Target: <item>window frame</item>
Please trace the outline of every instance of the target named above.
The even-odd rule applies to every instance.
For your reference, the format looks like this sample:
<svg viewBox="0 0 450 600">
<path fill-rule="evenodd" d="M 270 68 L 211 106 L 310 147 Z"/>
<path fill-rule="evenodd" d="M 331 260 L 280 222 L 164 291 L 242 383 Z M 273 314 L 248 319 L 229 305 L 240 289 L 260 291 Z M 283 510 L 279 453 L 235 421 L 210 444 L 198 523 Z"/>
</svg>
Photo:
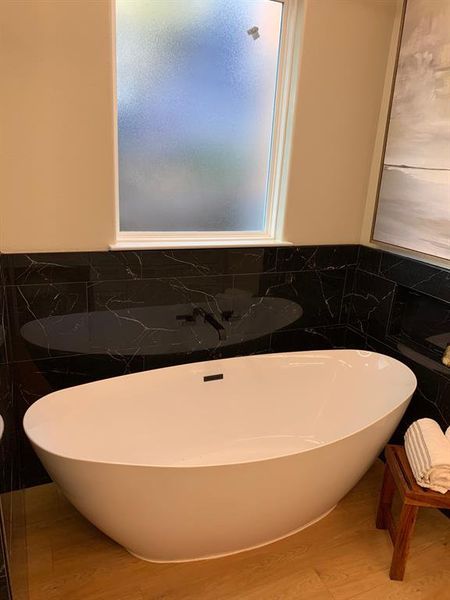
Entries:
<svg viewBox="0 0 450 600">
<path fill-rule="evenodd" d="M 120 231 L 119 170 L 117 81 L 116 56 L 116 17 L 115 0 L 112 4 L 111 18 L 112 22 L 113 78 L 113 109 L 115 196 L 115 242 L 109 246 L 111 250 L 206 247 L 292 245 L 282 239 L 288 179 L 299 61 L 299 48 L 302 35 L 300 4 L 303 0 L 270 0 L 283 4 L 278 64 L 269 165 L 265 227 L 264 231 Z"/>
</svg>

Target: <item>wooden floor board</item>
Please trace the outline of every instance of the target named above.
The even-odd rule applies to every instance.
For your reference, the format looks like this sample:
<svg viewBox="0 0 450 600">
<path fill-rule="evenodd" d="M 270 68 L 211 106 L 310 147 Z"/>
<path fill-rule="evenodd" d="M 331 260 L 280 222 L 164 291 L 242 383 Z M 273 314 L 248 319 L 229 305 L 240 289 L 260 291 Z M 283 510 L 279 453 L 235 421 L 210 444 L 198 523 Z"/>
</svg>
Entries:
<svg viewBox="0 0 450 600">
<path fill-rule="evenodd" d="M 29 555 L 30 600 L 430 600 L 450 597 L 450 521 L 436 510 L 420 510 L 404 582 L 391 582 L 388 575 L 392 549 L 387 532 L 376 529 L 374 524 L 377 496 L 381 482 L 382 464 L 377 462 L 363 479 L 328 517 L 302 532 L 266 547 L 220 559 L 180 564 L 152 564 L 136 559 L 86 521 L 64 498 L 53 484 L 32 488 L 26 491 L 27 539 Z"/>
</svg>

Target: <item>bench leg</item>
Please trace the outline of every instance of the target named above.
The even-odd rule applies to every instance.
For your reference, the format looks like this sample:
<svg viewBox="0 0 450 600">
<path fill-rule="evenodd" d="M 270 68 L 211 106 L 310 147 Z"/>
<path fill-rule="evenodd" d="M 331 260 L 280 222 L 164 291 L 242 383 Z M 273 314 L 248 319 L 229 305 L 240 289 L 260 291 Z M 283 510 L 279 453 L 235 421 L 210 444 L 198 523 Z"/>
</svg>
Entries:
<svg viewBox="0 0 450 600">
<path fill-rule="evenodd" d="M 388 465 L 387 463 L 385 467 L 382 486 L 379 501 L 376 520 L 376 527 L 379 529 L 386 529 L 388 526 L 388 522 L 386 518 L 387 513 L 390 511 L 395 490 L 395 483 Z"/>
<path fill-rule="evenodd" d="M 402 507 L 395 540 L 393 556 L 390 571 L 390 579 L 402 581 L 404 577 L 405 568 L 409 550 L 411 536 L 413 532 L 416 520 L 418 509 L 419 507 L 405 504 Z"/>
</svg>

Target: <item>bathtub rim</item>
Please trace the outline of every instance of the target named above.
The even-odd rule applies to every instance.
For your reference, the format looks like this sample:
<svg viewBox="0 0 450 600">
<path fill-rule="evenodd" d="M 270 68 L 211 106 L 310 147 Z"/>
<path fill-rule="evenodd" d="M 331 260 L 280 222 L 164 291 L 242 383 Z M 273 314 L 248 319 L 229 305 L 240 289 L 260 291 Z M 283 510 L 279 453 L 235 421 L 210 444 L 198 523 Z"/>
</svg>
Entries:
<svg viewBox="0 0 450 600">
<path fill-rule="evenodd" d="M 97 460 L 90 458 L 83 458 L 55 452 L 46 448 L 32 439 L 27 430 L 25 422 L 28 414 L 38 403 L 55 394 L 63 392 L 67 389 L 80 388 L 97 384 L 102 381 L 110 381 L 118 377 L 125 378 L 131 377 L 137 373 L 132 373 L 86 383 L 78 386 L 73 386 L 52 392 L 40 398 L 28 408 L 22 420 L 22 425 L 27 438 L 32 445 L 46 453 L 61 459 L 104 465 L 140 468 L 169 469 L 198 469 L 231 467 L 266 462 L 286 458 L 313 451 L 345 440 L 368 429 L 380 421 L 388 417 L 405 404 L 405 411 L 417 387 L 417 379 L 413 371 L 401 361 L 385 354 L 368 350 L 352 349 L 332 349 L 330 350 L 296 351 L 258 355 L 252 356 L 277 356 L 281 357 L 299 353 L 344 351 L 355 352 L 366 352 L 371 355 L 381 356 L 400 364 L 402 368 L 408 369 L 413 385 L 411 393 L 393 406 L 389 411 L 370 421 L 365 425 L 346 434 L 317 446 L 296 451 L 262 458 L 225 463 L 177 465 L 173 464 L 160 465 L 156 464 L 146 464 L 118 461 Z M 240 360 L 247 356 L 240 356 L 215 360 L 228 361 Z M 185 363 L 185 365 L 204 364 L 210 364 L 214 361 L 201 361 L 197 363 Z M 162 369 L 177 368 L 180 364 L 173 367 L 162 367 Z M 138 372 L 143 373 L 161 370 L 159 369 Z"/>
</svg>

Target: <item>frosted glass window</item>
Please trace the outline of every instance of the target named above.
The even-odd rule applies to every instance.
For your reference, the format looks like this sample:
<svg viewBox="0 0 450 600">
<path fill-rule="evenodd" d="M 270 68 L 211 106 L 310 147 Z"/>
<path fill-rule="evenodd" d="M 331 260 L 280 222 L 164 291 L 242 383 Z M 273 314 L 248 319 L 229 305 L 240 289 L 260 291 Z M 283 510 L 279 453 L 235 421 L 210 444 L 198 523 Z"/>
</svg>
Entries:
<svg viewBox="0 0 450 600">
<path fill-rule="evenodd" d="M 270 155 L 283 3 L 272 0 L 117 0 L 116 4 L 120 225 L 121 231 L 263 231 L 265 226 Z"/>
</svg>

